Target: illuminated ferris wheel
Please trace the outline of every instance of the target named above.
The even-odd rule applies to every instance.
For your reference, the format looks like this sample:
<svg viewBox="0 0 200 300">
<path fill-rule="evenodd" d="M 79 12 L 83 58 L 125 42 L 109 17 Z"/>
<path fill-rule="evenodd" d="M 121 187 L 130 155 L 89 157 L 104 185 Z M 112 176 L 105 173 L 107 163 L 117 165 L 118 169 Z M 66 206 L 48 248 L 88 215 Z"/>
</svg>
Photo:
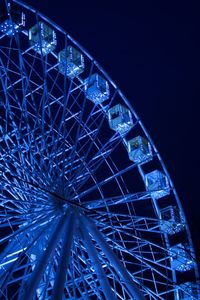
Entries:
<svg viewBox="0 0 200 300">
<path fill-rule="evenodd" d="M 157 150 L 138 116 L 129 102 L 101 67 L 73 38 L 57 25 L 22 1 L 14 0 L 6 3 L 0 8 L 0 212 L 0 298 L 25 300 L 30 299 L 109 299 L 173 299 L 178 300 L 199 299 L 198 278 L 198 271 L 189 231 L 181 205 L 173 185 Z"/>
</svg>

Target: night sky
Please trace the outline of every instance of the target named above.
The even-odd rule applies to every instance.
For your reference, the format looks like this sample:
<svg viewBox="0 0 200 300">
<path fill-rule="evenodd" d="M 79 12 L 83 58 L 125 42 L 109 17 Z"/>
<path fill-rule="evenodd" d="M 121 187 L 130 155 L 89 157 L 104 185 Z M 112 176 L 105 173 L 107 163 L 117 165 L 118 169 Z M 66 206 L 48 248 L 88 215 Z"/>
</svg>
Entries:
<svg viewBox="0 0 200 300">
<path fill-rule="evenodd" d="M 191 231 L 198 257 L 200 253 L 200 221 L 199 172 L 200 151 L 199 132 L 200 112 L 199 108 L 200 94 L 200 13 L 198 1 L 149 1 L 124 0 L 119 2 L 111 0 L 78 1 L 54 0 L 25 0 L 25 2 L 33 6 L 61 26 L 83 46 L 101 65 L 127 97 L 139 115 L 155 143 L 167 167 L 181 200 Z"/>
</svg>

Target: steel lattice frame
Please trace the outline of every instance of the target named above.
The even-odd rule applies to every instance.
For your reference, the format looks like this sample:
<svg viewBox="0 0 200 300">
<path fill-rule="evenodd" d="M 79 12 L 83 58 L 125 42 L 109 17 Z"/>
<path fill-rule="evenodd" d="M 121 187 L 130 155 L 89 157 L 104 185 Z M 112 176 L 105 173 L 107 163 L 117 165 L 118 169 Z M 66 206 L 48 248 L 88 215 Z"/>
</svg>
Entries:
<svg viewBox="0 0 200 300">
<path fill-rule="evenodd" d="M 0 211 L 1 215 L 0 230 L 0 285 L 1 299 L 182 299 L 179 292 L 184 290 L 184 277 L 187 272 L 179 272 L 173 268 L 173 250 L 170 250 L 176 235 L 170 236 L 162 227 L 162 209 L 171 205 L 178 207 L 181 218 L 182 234 L 176 240 L 189 244 L 189 259 L 193 266 L 189 272 L 193 282 L 198 282 L 198 272 L 189 231 L 177 194 L 158 152 L 135 111 L 119 89 L 91 56 L 61 28 L 21 1 L 15 0 L 14 3 L 26 14 L 26 25 L 20 33 L 13 27 L 13 34 L 9 35 L 1 33 L 0 40 L 0 189 Z M 107 111 L 118 103 L 124 104 L 131 112 L 135 125 L 128 134 L 129 138 L 140 135 L 148 140 L 153 150 L 152 160 L 143 164 L 135 163 L 129 159 L 126 147 L 127 136 L 122 135 L 109 128 Z M 46 55 L 34 51 L 28 40 L 28 29 L 42 21 L 55 30 L 58 44 L 55 50 Z M 72 79 L 60 73 L 57 60 L 59 51 L 66 49 L 70 45 L 81 51 L 85 61 L 85 69 L 83 73 Z M 110 93 L 109 99 L 101 103 L 95 103 L 87 99 L 85 91 L 85 78 L 90 78 L 93 73 L 98 73 L 108 81 Z M 144 185 L 145 174 L 156 169 L 162 170 L 169 182 L 169 194 L 156 200 Z"/>
</svg>

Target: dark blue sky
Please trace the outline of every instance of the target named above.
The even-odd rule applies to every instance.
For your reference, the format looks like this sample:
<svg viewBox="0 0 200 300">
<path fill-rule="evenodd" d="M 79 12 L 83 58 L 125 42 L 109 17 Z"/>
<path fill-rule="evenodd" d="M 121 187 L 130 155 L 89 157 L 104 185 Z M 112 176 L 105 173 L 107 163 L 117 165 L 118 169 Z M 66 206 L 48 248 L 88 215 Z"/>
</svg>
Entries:
<svg viewBox="0 0 200 300">
<path fill-rule="evenodd" d="M 200 13 L 198 1 L 146 1 L 126 0 L 117 2 L 112 0 L 90 1 L 42 0 L 24 0 L 42 12 L 61 26 L 81 44 L 102 66 L 121 89 L 135 108 L 154 141 L 165 163 L 180 197 L 191 229 L 196 249 L 200 255 L 200 200 L 199 193 L 200 151 L 199 132 L 200 112 L 199 108 L 200 94 L 200 39 L 199 35 L 200 23 Z"/>
</svg>

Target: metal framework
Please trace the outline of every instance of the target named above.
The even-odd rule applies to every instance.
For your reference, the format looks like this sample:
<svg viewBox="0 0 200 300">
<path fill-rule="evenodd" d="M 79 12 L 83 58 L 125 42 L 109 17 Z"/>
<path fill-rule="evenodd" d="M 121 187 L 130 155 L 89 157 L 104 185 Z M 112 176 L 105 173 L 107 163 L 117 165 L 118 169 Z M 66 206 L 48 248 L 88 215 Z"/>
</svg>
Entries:
<svg viewBox="0 0 200 300">
<path fill-rule="evenodd" d="M 180 202 L 168 173 L 155 146 L 134 109 L 111 79 L 92 57 L 69 35 L 60 27 L 20 0 L 6 1 L 0 9 L 0 201 L 0 299 L 53 299 L 138 299 L 199 299 L 198 271 L 190 234 Z"/>
</svg>

